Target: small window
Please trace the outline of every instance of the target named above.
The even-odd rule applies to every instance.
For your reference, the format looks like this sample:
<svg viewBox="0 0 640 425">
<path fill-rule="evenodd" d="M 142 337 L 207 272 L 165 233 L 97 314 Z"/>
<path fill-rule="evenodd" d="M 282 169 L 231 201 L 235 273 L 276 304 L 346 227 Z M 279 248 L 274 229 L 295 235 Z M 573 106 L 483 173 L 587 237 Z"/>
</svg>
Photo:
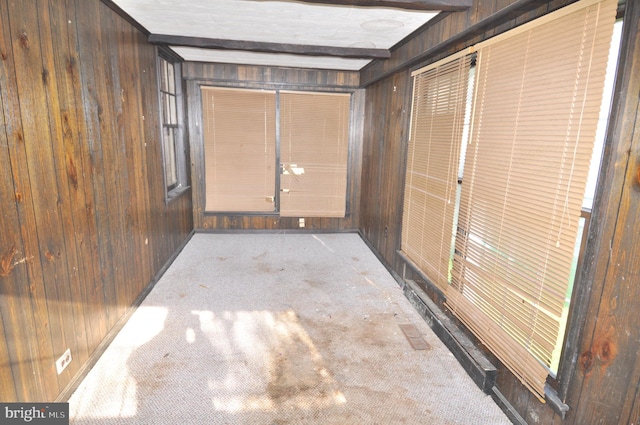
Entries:
<svg viewBox="0 0 640 425">
<path fill-rule="evenodd" d="M 166 192 L 168 201 L 182 192 L 187 187 L 186 180 L 186 163 L 182 127 L 183 129 L 183 115 L 181 105 L 182 94 L 181 89 L 181 74 L 180 64 L 171 60 L 161 52 L 158 59 L 159 71 L 160 91 L 163 163 Z"/>
</svg>

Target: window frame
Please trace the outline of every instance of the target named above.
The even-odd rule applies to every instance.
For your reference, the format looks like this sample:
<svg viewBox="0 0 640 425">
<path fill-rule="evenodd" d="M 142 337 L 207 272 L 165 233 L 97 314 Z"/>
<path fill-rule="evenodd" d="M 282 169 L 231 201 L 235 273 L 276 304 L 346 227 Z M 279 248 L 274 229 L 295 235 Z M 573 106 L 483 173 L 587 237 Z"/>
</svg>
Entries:
<svg viewBox="0 0 640 425">
<path fill-rule="evenodd" d="M 451 281 L 452 250 L 455 244 L 455 234 L 461 181 L 460 172 L 464 161 L 465 125 L 470 117 L 470 98 L 473 82 L 470 77 L 476 54 L 470 49 L 466 49 L 418 70 L 412 72 L 413 91 L 407 156 L 405 170 L 401 241 L 401 253 L 417 265 L 428 266 L 430 271 L 423 270 L 423 275 L 437 277 L 429 279 L 443 295 Z M 437 239 L 427 241 L 429 245 L 435 244 L 440 246 L 437 258 L 426 258 L 422 240 L 419 249 L 411 238 L 412 231 L 429 232 L 421 238 L 435 237 Z M 420 190 L 422 185 L 412 183 L 413 177 L 422 175 L 424 181 L 424 206 L 417 202 L 418 211 L 424 213 L 416 230 L 416 219 L 411 219 L 415 196 L 411 192 Z M 448 164 L 446 172 L 429 160 L 433 150 L 442 154 L 447 142 L 451 142 L 448 153 L 458 164 Z M 424 215 L 427 211 L 428 198 L 436 197 L 443 194 L 442 202 L 439 206 L 442 214 L 426 220 Z M 451 232 L 434 235 L 433 228 L 425 224 L 430 221 L 445 224 L 451 220 Z M 437 181 L 446 181 L 446 189 L 437 190 Z M 434 141 L 425 139 L 425 131 L 429 132 L 429 137 L 435 130 Z M 417 152 L 425 148 L 429 153 L 425 159 Z M 441 108 L 446 106 L 448 113 L 443 121 Z M 445 263 L 450 263 L 447 270 L 448 278 L 444 278 Z M 423 165 L 414 166 L 414 161 Z M 446 122 L 446 133 L 442 127 Z M 448 238 L 448 245 L 444 245 Z"/>
<path fill-rule="evenodd" d="M 276 95 L 276 156 L 276 162 L 275 173 L 276 177 L 274 207 L 274 211 L 218 211 L 206 210 L 206 189 L 202 185 L 201 193 L 198 197 L 203 207 L 202 212 L 203 216 L 227 216 L 232 215 L 273 217 L 282 218 L 300 217 L 309 218 L 313 217 L 320 218 L 335 218 L 342 219 L 351 217 L 352 177 L 352 150 L 354 146 L 356 112 L 355 107 L 356 90 L 335 90 L 310 89 L 306 87 L 284 85 L 253 85 L 241 86 L 208 81 L 197 81 L 193 87 L 197 96 L 199 120 L 198 129 L 200 147 L 204 156 L 204 109 L 202 105 L 202 89 L 209 88 L 244 90 L 273 91 Z M 329 217 L 314 215 L 287 216 L 281 214 L 281 195 L 282 191 L 281 184 L 282 162 L 280 144 L 281 137 L 280 132 L 281 122 L 280 107 L 281 109 L 280 98 L 283 93 L 342 95 L 349 95 L 347 127 L 346 185 L 344 195 L 345 200 L 344 216 L 338 217 Z M 196 159 L 195 169 L 197 173 L 206 173 L 207 163 L 202 159 Z M 202 184 L 206 183 L 204 178 Z"/>
<path fill-rule="evenodd" d="M 625 19 L 624 15 L 625 9 L 619 7 L 614 25 L 621 25 L 616 55 L 608 59 L 614 61 L 607 66 L 613 66 L 611 94 L 605 92 L 604 96 L 609 98 L 609 105 L 606 115 L 606 122 L 603 134 L 602 151 L 599 157 L 594 154 L 593 159 L 599 158 L 594 186 L 594 198 L 590 207 L 584 206 L 581 211 L 581 216 L 584 220 L 584 225 L 581 237 L 580 250 L 573 285 L 559 363 L 555 377 L 550 374 L 547 378 L 548 394 L 552 396 L 554 391 L 561 401 L 566 399 L 572 377 L 577 366 L 585 316 L 592 285 L 589 258 L 593 249 L 593 240 L 598 232 L 597 203 L 596 199 L 601 197 L 601 185 L 606 176 L 606 151 L 611 128 L 614 124 L 612 112 L 613 105 L 617 96 L 618 73 L 624 60 L 622 45 L 624 38 Z M 559 408 L 564 409 L 569 407 L 562 403 Z M 550 404 L 556 408 L 556 404 Z"/>
<path fill-rule="evenodd" d="M 165 200 L 167 204 L 177 198 L 189 188 L 187 172 L 187 163 L 184 126 L 185 117 L 183 104 L 184 94 L 182 79 L 181 58 L 167 48 L 157 47 L 157 86 L 159 110 L 159 124 L 162 159 L 163 178 L 165 191 Z M 165 138 L 166 129 L 170 129 L 174 132 L 173 143 L 173 150 L 176 183 L 169 184 L 167 177 L 167 154 L 166 150 L 167 142 Z M 173 83 L 174 93 L 167 91 L 163 85 L 163 66 L 173 66 Z M 166 109 L 165 96 L 173 96 L 175 112 L 175 123 L 165 118 L 170 114 Z"/>
<path fill-rule="evenodd" d="M 223 87 L 208 85 L 200 85 L 199 90 L 200 106 L 202 115 L 201 122 L 202 144 L 203 152 L 202 156 L 203 172 L 203 209 L 206 214 L 229 214 L 256 215 L 278 215 L 278 210 L 276 206 L 277 202 L 278 194 L 275 190 L 276 185 L 279 175 L 277 159 L 277 130 L 278 124 L 276 118 L 276 107 L 277 94 L 275 90 L 260 90 L 231 87 Z M 215 100 L 217 92 L 224 93 L 232 93 L 245 90 L 248 95 L 252 94 L 265 96 L 261 101 L 266 102 L 269 95 L 273 95 L 274 100 L 273 107 L 273 122 L 264 118 L 264 138 L 273 135 L 274 139 L 273 152 L 274 153 L 273 164 L 274 191 L 268 194 L 264 193 L 269 198 L 273 196 L 272 201 L 273 205 L 271 209 L 257 210 L 259 209 L 239 209 L 235 208 L 221 209 L 208 209 L 207 207 L 209 194 L 207 188 L 208 174 L 207 163 L 209 155 L 207 154 L 208 148 L 213 148 L 214 152 L 217 141 L 213 141 L 208 147 L 207 138 L 207 122 L 209 118 L 216 118 L 215 113 L 211 117 L 206 116 L 207 109 L 205 106 L 205 91 L 209 91 Z M 233 105 L 231 108 L 227 102 L 224 106 L 229 110 L 234 109 L 239 105 Z M 260 112 L 266 115 L 270 108 L 265 108 Z M 214 163 L 209 165 L 215 170 L 216 165 Z M 238 129 L 239 132 L 246 132 L 246 129 Z M 269 174 L 265 169 L 264 177 Z M 273 130 L 271 134 L 267 129 Z M 225 143 L 223 138 L 220 142 Z M 222 162 L 228 162 L 223 159 Z M 267 125 L 270 121 L 271 125 Z"/>
</svg>

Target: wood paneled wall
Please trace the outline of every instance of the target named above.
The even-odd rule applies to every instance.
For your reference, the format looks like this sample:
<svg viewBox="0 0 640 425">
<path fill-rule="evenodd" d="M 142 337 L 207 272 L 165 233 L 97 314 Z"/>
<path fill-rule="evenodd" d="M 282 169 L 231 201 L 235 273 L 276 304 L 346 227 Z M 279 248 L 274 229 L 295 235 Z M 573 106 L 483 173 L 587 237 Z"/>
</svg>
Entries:
<svg viewBox="0 0 640 425">
<path fill-rule="evenodd" d="M 640 196 L 640 39 L 639 33 L 640 11 L 639 2 L 627 2 L 621 56 L 626 59 L 619 75 L 599 191 L 593 213 L 585 262 L 580 283 L 584 288 L 576 305 L 584 307 L 573 312 L 573 326 L 578 335 L 576 355 L 561 377 L 561 385 L 566 387 L 565 402 L 570 406 L 565 420 L 547 404 L 542 404 L 522 386 L 514 376 L 498 363 L 497 387 L 522 418 L 529 424 L 638 424 L 640 420 L 640 364 L 637 353 L 640 349 L 640 318 L 637 307 L 640 266 L 638 247 Z M 361 81 L 366 88 L 366 97 L 361 194 L 360 230 L 386 264 L 399 275 L 416 280 L 421 278 L 411 271 L 397 254 L 400 245 L 404 175 L 411 103 L 411 84 L 410 71 L 556 9 L 573 1 L 542 2 L 515 0 L 475 1 L 470 11 L 445 14 L 392 51 L 391 60 L 374 62 L 361 72 Z M 445 311 L 441 294 L 426 285 L 426 292 Z"/>
<path fill-rule="evenodd" d="M 360 191 L 361 197 L 361 221 L 360 230 L 363 235 L 396 271 L 402 266 L 395 252 L 400 246 L 402 217 L 404 181 L 412 93 L 412 82 L 409 70 L 395 74 L 367 88 L 366 96 L 362 180 Z"/>
<path fill-rule="evenodd" d="M 348 211 L 344 218 L 305 217 L 305 230 L 315 231 L 319 230 L 342 231 L 357 230 L 360 213 L 359 199 L 362 153 L 362 133 L 364 102 L 364 90 L 358 88 L 360 75 L 356 72 L 317 70 L 224 64 L 210 64 L 187 62 L 183 68 L 183 76 L 187 81 L 187 93 L 189 132 L 191 144 L 194 228 L 201 230 L 239 230 L 300 229 L 298 217 L 283 217 L 257 214 L 247 215 L 217 214 L 205 212 L 205 176 L 204 151 L 201 127 L 202 107 L 200 91 L 201 85 L 210 86 L 275 90 L 273 89 L 312 91 L 353 92 L 353 107 L 351 119 L 351 134 L 349 154 L 347 195 Z"/>
<path fill-rule="evenodd" d="M 93 358 L 94 351 L 186 239 L 193 228 L 190 193 L 166 205 L 163 179 L 155 50 L 145 36 L 98 0 L 30 0 L 0 0 L 0 203 L 0 401 L 54 401 Z M 56 371 L 55 360 L 70 348 L 73 360 L 59 376 Z"/>
</svg>

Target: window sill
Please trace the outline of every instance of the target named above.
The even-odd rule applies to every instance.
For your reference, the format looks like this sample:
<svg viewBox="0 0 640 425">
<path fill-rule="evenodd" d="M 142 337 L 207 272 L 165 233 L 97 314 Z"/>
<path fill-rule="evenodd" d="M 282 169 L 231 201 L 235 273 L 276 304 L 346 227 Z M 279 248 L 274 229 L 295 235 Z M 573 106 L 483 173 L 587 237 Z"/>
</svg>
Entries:
<svg viewBox="0 0 640 425">
<path fill-rule="evenodd" d="M 570 407 L 562 401 L 559 396 L 556 390 L 550 385 L 546 383 L 545 388 L 545 400 L 547 404 L 551 406 L 556 413 L 560 415 L 563 420 Z"/>
<path fill-rule="evenodd" d="M 174 202 L 184 194 L 190 190 L 190 186 L 181 186 L 171 190 L 167 195 L 165 201 L 167 206 Z"/>
</svg>

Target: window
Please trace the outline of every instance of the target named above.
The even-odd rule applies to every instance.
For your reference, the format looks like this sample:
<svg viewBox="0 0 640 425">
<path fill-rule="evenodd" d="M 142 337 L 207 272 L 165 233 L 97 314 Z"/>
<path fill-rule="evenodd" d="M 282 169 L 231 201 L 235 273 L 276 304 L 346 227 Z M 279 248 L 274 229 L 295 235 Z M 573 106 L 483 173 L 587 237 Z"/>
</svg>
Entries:
<svg viewBox="0 0 640 425">
<path fill-rule="evenodd" d="M 610 43 L 617 3 L 613 0 L 584 0 L 474 46 L 471 50 L 477 52 L 477 63 L 473 72 L 469 69 L 466 75 L 474 74 L 473 101 L 466 103 L 472 112 L 462 180 L 453 254 L 445 266 L 446 237 L 423 232 L 421 244 L 439 245 L 444 247 L 429 254 L 427 259 L 449 269 L 447 276 L 441 270 L 439 284 L 427 267 L 422 272 L 446 294 L 448 308 L 538 397 L 543 400 L 547 377 L 557 366 L 557 349 L 566 316 L 566 298 L 573 281 L 576 248 L 581 238 L 579 226 L 600 111 Z M 447 180 L 449 186 L 458 169 L 455 153 L 441 159 L 452 169 L 435 181 L 439 184 Z M 464 126 L 459 119 L 446 133 L 454 146 L 463 138 Z M 410 222 L 403 222 L 403 252 L 412 260 L 409 247 L 414 235 L 404 229 Z M 447 197 L 428 202 L 427 208 L 455 203 L 451 189 Z M 463 92 L 438 89 L 435 93 L 458 102 Z M 429 133 L 425 144 L 430 151 L 439 140 Z M 419 92 L 416 88 L 413 113 L 419 112 Z M 422 116 L 412 117 L 412 136 L 416 120 L 430 123 Z M 405 192 L 412 192 L 408 174 Z M 438 216 L 430 211 L 425 215 L 431 220 Z M 405 200 L 405 216 L 408 208 L 415 208 Z M 417 74 L 415 86 L 421 87 Z M 452 228 L 445 222 L 444 231 Z"/>
<path fill-rule="evenodd" d="M 411 126 L 406 170 L 401 249 L 404 254 L 420 268 L 439 289 L 445 292 L 450 281 L 454 226 L 458 194 L 459 164 L 465 126 L 470 71 L 472 55 L 465 52 L 458 58 L 450 58 L 415 72 Z"/>
<path fill-rule="evenodd" d="M 280 97 L 280 144 L 281 170 L 280 184 L 281 190 L 281 216 L 294 216 L 345 217 L 349 128 L 350 94 L 303 93 L 281 92 Z"/>
<path fill-rule="evenodd" d="M 172 61 L 167 55 L 161 52 L 158 58 L 160 89 L 160 94 L 162 129 L 162 146 L 164 175 L 167 199 L 171 199 L 186 189 L 186 162 L 182 128 L 183 114 L 181 105 L 182 95 L 181 85 L 180 64 Z"/>
<path fill-rule="evenodd" d="M 350 94 L 336 93 L 294 92 L 207 87 L 201 87 L 205 160 L 205 203 L 207 212 L 264 213 L 278 214 L 284 217 L 344 217 L 346 213 L 347 172 L 350 118 Z"/>
<path fill-rule="evenodd" d="M 276 93 L 272 91 L 202 87 L 202 98 L 206 173 L 206 211 L 233 212 L 275 212 L 276 151 Z"/>
</svg>

